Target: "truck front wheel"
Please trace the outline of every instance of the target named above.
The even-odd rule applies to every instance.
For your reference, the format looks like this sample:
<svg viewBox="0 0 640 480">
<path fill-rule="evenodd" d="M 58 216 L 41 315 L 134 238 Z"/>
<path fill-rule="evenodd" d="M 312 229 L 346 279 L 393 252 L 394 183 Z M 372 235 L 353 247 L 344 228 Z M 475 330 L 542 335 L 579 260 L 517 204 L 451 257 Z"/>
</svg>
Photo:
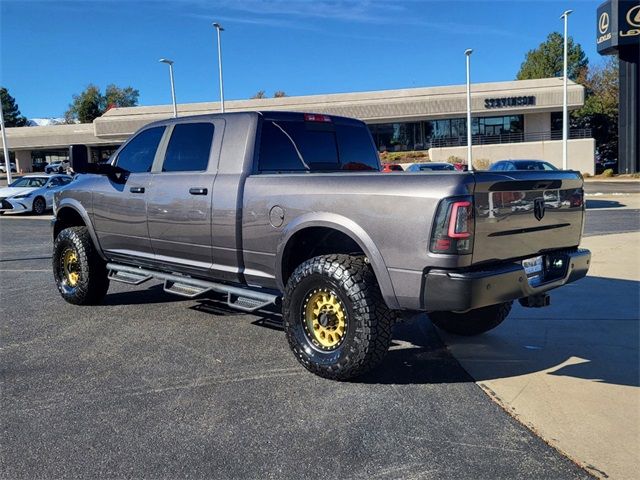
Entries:
<svg viewBox="0 0 640 480">
<path fill-rule="evenodd" d="M 287 284 L 283 300 L 283 313 L 284 327 L 289 344 L 299 362 L 311 372 L 325 378 L 340 380 L 345 380 L 359 376 L 380 363 L 386 354 L 391 341 L 391 329 L 395 315 L 384 303 L 374 273 L 363 257 L 336 254 L 315 257 L 302 263 L 292 274 Z"/>
<path fill-rule="evenodd" d="M 463 313 L 449 312 L 430 312 L 429 316 L 433 324 L 446 332 L 457 335 L 466 336 L 472 336 L 484 333 L 496 327 L 506 319 L 511 310 L 512 302 L 507 302 L 498 304 L 471 310 Z"/>
<path fill-rule="evenodd" d="M 67 302 L 78 305 L 94 305 L 100 303 L 106 294 L 109 287 L 109 282 L 106 264 L 95 249 L 87 227 L 71 227 L 63 230 L 58 234 L 54 242 L 52 263 L 55 282 L 62 296 Z"/>
</svg>

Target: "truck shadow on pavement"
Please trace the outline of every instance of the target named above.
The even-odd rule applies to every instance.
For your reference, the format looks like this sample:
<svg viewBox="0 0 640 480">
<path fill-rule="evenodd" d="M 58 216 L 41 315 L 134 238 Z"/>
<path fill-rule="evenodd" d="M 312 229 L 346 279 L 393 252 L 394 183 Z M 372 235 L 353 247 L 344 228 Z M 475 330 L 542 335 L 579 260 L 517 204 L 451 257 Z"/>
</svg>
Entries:
<svg viewBox="0 0 640 480">
<path fill-rule="evenodd" d="M 525 309 L 515 303 L 509 318 L 496 329 L 476 337 L 462 337 L 447 334 L 433 327 L 426 314 L 419 313 L 394 326 L 392 344 L 382 365 L 354 381 L 360 383 L 399 384 L 433 384 L 478 381 L 519 376 L 543 371 L 550 375 L 571 377 L 627 386 L 640 386 L 639 360 L 640 356 L 640 322 L 637 315 L 640 310 L 640 282 L 600 277 L 588 277 L 575 284 L 568 285 L 552 293 L 552 306 L 541 309 Z M 109 305 L 156 303 L 182 300 L 162 291 L 162 285 L 155 285 L 143 291 L 125 291 L 107 295 L 105 303 Z M 246 314 L 227 306 L 225 296 L 213 294 L 197 300 L 190 309 L 217 316 L 246 318 Z M 279 309 L 274 306 L 249 315 L 251 325 L 272 330 L 283 331 Z M 283 334 L 282 349 L 288 348 Z M 467 367 L 473 378 L 465 370 L 461 365 Z"/>
<path fill-rule="evenodd" d="M 586 208 L 589 209 L 615 208 L 622 208 L 627 205 L 621 203 L 617 201 L 607 200 L 596 200 L 586 199 Z"/>
<path fill-rule="evenodd" d="M 570 377 L 611 384 L 640 387 L 640 282 L 636 281 L 599 277 L 588 277 L 578 282 L 552 292 L 552 306 L 542 309 L 526 309 L 515 305 L 509 318 L 496 329 L 478 337 L 461 337 L 441 333 L 442 338 L 453 354 L 478 381 L 519 376 L 536 372 L 544 372 L 549 375 Z"/>
</svg>

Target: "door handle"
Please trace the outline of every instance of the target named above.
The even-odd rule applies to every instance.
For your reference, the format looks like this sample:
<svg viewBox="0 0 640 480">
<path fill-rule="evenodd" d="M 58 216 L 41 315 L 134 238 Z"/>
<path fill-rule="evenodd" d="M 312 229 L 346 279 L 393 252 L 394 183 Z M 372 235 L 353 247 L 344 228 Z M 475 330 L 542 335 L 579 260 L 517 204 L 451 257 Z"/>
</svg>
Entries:
<svg viewBox="0 0 640 480">
<path fill-rule="evenodd" d="M 130 187 L 130 192 L 133 193 L 143 193 L 145 192 L 145 188 L 143 187 Z"/>
<path fill-rule="evenodd" d="M 208 191 L 207 188 L 190 188 L 188 192 L 192 195 L 207 195 Z"/>
</svg>

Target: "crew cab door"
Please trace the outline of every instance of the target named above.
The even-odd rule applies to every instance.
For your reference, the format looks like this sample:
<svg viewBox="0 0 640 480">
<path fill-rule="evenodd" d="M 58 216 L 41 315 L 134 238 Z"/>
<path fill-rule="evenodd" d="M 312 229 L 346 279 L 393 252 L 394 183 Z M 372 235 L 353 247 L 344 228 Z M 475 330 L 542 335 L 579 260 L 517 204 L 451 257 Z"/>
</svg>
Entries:
<svg viewBox="0 0 640 480">
<path fill-rule="evenodd" d="M 93 218 L 95 230 L 103 250 L 111 255 L 131 255 L 152 258 L 153 254 L 148 233 L 146 203 L 152 168 L 165 127 L 160 126 L 144 129 L 127 142 L 117 154 L 114 164 L 129 172 L 122 182 L 103 175 L 97 183 L 93 195 Z"/>
<path fill-rule="evenodd" d="M 171 263 L 196 270 L 209 269 L 213 261 L 212 254 L 211 216 L 213 183 L 217 166 L 213 160 L 215 151 L 212 147 L 223 128 L 216 129 L 216 120 L 201 120 L 196 122 L 178 123 L 167 127 L 165 147 L 156 160 L 151 177 L 147 202 L 147 214 L 149 234 L 156 260 L 164 264 Z"/>
</svg>

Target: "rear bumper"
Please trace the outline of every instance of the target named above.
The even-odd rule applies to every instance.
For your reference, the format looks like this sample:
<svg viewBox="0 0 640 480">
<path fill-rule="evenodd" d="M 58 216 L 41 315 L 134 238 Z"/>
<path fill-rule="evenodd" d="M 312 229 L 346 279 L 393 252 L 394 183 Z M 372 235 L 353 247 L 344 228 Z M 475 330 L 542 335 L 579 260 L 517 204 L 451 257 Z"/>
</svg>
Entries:
<svg viewBox="0 0 640 480">
<path fill-rule="evenodd" d="M 588 273 L 591 255 L 589 250 L 581 249 L 567 252 L 553 252 L 554 255 L 560 255 L 565 261 L 564 271 L 559 272 L 550 280 L 545 280 L 537 286 L 530 285 L 524 269 L 520 263 L 503 264 L 495 266 L 489 266 L 479 270 L 464 272 L 441 270 L 431 270 L 424 274 L 422 298 L 423 302 L 423 309 L 427 311 L 463 311 L 514 300 L 542 293 L 582 278 Z"/>
</svg>

